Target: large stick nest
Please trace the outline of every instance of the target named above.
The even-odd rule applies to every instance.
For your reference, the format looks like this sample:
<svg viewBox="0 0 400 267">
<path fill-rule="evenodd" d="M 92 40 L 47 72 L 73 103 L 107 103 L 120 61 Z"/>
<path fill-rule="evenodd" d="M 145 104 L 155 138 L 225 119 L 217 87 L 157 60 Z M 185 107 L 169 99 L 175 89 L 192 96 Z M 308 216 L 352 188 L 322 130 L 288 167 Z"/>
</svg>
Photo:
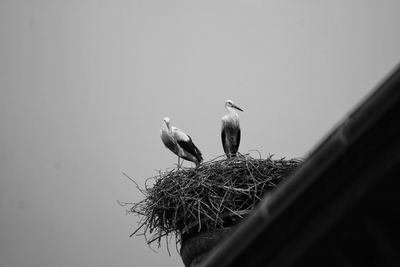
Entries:
<svg viewBox="0 0 400 267">
<path fill-rule="evenodd" d="M 160 172 L 158 176 L 149 178 L 156 180 L 152 188 L 139 189 L 146 197 L 138 203 L 131 203 L 130 212 L 140 216 L 139 226 L 132 235 L 137 234 L 143 234 L 149 244 L 157 240 L 159 244 L 162 237 L 174 234 L 179 239 L 182 234 L 191 234 L 206 230 L 222 228 L 233 224 L 248 214 L 261 199 L 266 192 L 270 191 L 294 170 L 302 162 L 297 159 L 287 160 L 283 159 L 275 160 L 271 156 L 266 159 L 255 159 L 248 155 L 242 155 L 229 159 L 223 159 L 219 158 L 203 163 L 197 168 L 174 169 L 169 171 Z"/>
</svg>

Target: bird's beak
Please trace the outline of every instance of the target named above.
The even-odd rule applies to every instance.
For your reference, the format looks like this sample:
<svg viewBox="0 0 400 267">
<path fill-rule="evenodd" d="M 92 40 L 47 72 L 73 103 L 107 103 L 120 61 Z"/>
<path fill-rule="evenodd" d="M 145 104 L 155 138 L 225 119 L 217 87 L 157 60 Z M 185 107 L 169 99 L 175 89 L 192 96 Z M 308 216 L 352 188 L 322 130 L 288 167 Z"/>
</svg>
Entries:
<svg viewBox="0 0 400 267">
<path fill-rule="evenodd" d="M 168 129 L 169 129 L 169 123 L 168 122 L 164 120 L 165 127 Z"/>
<path fill-rule="evenodd" d="M 244 112 L 242 109 L 234 104 L 232 104 L 232 107 L 240 111 Z"/>
</svg>

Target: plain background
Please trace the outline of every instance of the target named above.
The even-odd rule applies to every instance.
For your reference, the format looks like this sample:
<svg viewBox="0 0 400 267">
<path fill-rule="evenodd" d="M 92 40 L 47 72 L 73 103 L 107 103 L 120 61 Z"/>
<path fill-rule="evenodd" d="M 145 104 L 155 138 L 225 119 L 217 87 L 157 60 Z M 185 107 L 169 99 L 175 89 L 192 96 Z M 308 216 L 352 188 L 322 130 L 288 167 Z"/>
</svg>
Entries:
<svg viewBox="0 0 400 267">
<path fill-rule="evenodd" d="M 170 116 L 172 124 L 189 133 L 207 161 L 223 153 L 220 138 L 220 118 L 225 114 L 224 100 L 231 99 L 246 111 L 241 114 L 242 142 L 239 150 L 244 154 L 255 148 L 265 157 L 270 154 L 289 158 L 306 156 L 325 135 L 353 109 L 400 60 L 400 1 L 198 1 L 12 1 L 0 0 L 0 266 L 183 266 L 173 243 L 170 258 L 163 244 L 156 254 L 146 245 L 143 237 L 128 238 L 137 225 L 138 218 L 125 212 L 116 201 L 140 201 L 142 197 L 131 182 L 120 173 L 125 172 L 143 186 L 145 179 L 175 165 L 176 157 L 164 148 L 159 137 L 163 116 Z"/>
</svg>

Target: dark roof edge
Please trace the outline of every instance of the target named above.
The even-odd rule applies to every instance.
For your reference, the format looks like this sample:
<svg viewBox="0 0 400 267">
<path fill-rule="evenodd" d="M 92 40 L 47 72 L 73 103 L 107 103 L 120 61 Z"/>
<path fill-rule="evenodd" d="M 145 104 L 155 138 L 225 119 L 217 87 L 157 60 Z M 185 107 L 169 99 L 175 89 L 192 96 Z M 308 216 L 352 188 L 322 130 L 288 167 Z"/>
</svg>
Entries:
<svg viewBox="0 0 400 267">
<path fill-rule="evenodd" d="M 199 266 L 228 266 L 235 261 L 235 255 L 239 255 L 243 251 L 284 211 L 286 207 L 295 201 L 302 192 L 308 187 L 331 165 L 345 152 L 347 147 L 356 140 L 383 116 L 388 109 L 392 107 L 400 98 L 400 89 L 394 85 L 400 85 L 400 63 L 375 87 L 376 89 L 360 104 L 319 144 L 315 148 L 309 155 L 303 165 L 297 170 L 275 191 L 264 198 L 254 212 L 240 225 L 235 230 L 227 239 L 222 242 L 213 250 L 209 254 Z"/>
</svg>

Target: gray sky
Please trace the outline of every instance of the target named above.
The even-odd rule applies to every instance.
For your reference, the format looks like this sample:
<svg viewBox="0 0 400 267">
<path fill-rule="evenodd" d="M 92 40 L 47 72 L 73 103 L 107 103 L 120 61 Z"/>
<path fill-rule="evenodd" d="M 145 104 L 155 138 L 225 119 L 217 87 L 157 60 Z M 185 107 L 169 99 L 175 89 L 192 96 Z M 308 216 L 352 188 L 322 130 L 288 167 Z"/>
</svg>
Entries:
<svg viewBox="0 0 400 267">
<path fill-rule="evenodd" d="M 241 113 L 242 141 L 239 151 L 244 153 L 256 148 L 264 156 L 273 154 L 290 158 L 306 155 L 355 105 L 361 101 L 400 59 L 400 1 L 395 1 L 248 1 L 3 1 L 0 7 L 0 266 L 183 266 L 172 244 L 170 258 L 163 247 L 156 254 L 147 247 L 142 237 L 128 238 L 136 227 L 137 218 L 126 213 L 115 201 L 137 201 L 142 198 L 132 183 L 121 175 L 122 170 L 143 185 L 145 178 L 156 175 L 158 170 L 168 168 L 176 164 L 176 157 L 164 148 L 159 137 L 163 116 L 170 116 L 172 124 L 189 133 L 207 161 L 223 153 L 220 141 L 220 118 L 225 114 L 224 99 L 232 99 L 246 111 Z"/>
</svg>

